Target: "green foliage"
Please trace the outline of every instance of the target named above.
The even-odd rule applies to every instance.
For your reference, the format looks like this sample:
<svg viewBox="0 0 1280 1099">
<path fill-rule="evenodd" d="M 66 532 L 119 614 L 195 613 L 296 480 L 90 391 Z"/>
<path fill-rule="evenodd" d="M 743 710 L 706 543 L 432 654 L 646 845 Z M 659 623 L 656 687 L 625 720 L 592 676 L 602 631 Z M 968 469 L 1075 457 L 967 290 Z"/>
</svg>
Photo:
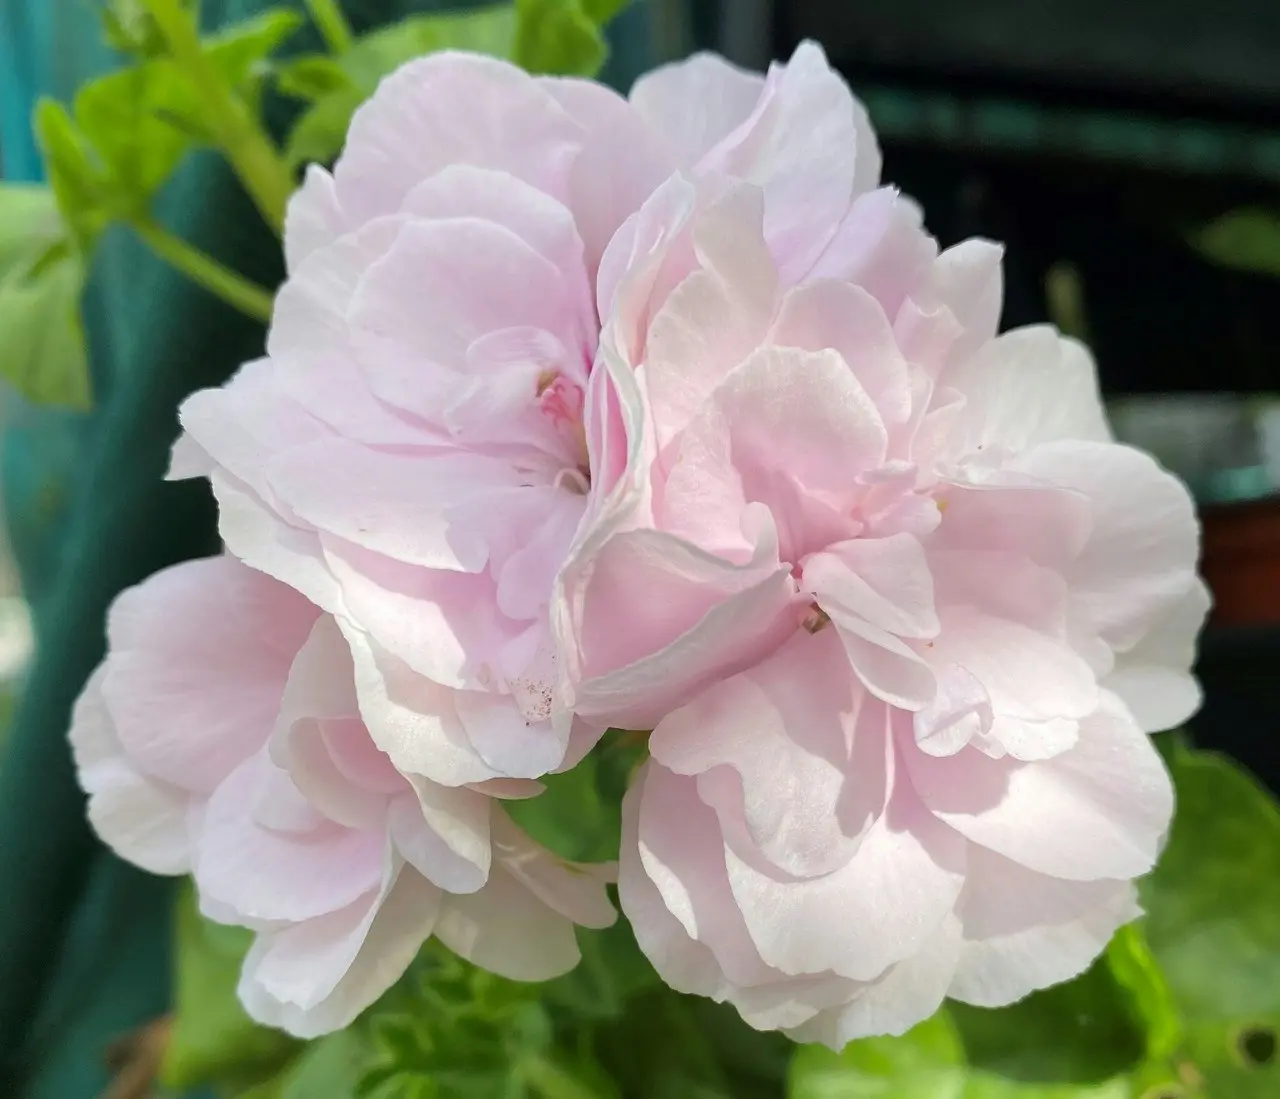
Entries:
<svg viewBox="0 0 1280 1099">
<path fill-rule="evenodd" d="M 1244 208 L 1229 212 L 1188 234 L 1188 243 L 1205 258 L 1219 265 L 1256 274 L 1280 277 L 1280 211 L 1264 208 Z"/>
<path fill-rule="evenodd" d="M 542 780 L 546 790 L 536 798 L 507 803 L 508 814 L 534 839 L 566 859 L 573 861 L 603 861 L 617 859 L 621 821 L 621 794 L 643 751 L 643 743 L 629 734 L 612 731 L 578 765 L 563 773 L 545 776 Z"/>
<path fill-rule="evenodd" d="M 161 1073 L 164 1084 L 176 1092 L 208 1084 L 246 1087 L 270 1076 L 298 1052 L 301 1044 L 281 1033 L 255 1024 L 243 1011 L 235 992 L 242 962 L 252 937 L 246 930 L 214 924 L 200 916 L 189 884 L 181 893 L 175 916 L 176 952 L 177 956 L 174 1024 Z"/>
<path fill-rule="evenodd" d="M 0 375 L 30 400 L 81 409 L 90 405 L 90 382 L 78 303 L 84 276 L 83 263 L 58 214 L 54 193 L 46 187 L 0 184 Z"/>
<path fill-rule="evenodd" d="M 1143 883 L 1146 935 L 1186 1032 L 1183 1051 L 1174 1058 L 1179 1077 L 1202 1078 L 1207 1096 L 1250 1099 L 1280 1095 L 1280 1059 L 1274 1055 L 1274 1038 L 1280 1027 L 1280 806 L 1251 776 L 1223 757 L 1181 748 L 1171 753 L 1170 764 L 1177 785 L 1178 810 L 1168 847 L 1156 871 Z M 1256 1037 L 1251 1054 L 1241 1037 Z M 1254 1056 L 1266 1052 L 1268 1035 L 1271 1039 L 1271 1057 Z"/>
<path fill-rule="evenodd" d="M 1097 1083 L 1134 1068 L 1144 1054 L 1144 1039 L 1137 1020 L 1129 1013 L 1127 998 L 1105 962 L 1098 962 L 1077 979 L 1036 993 L 999 1012 L 956 1003 L 950 1008 L 951 1019 L 963 1043 L 968 1064 L 997 1076 L 1024 1082 Z"/>
<path fill-rule="evenodd" d="M 547 74 L 593 76 L 604 65 L 608 51 L 599 23 L 588 14 L 587 7 L 607 9 L 609 4 L 586 5 L 582 0 L 515 0 L 517 27 L 512 59 L 530 72 Z"/>
<path fill-rule="evenodd" d="M 990 1099 L 1130 1099 L 1129 1085 L 1122 1077 L 1097 1083 L 1065 1083 L 1027 1082 L 974 1067 L 952 1014 L 944 1010 L 899 1038 L 866 1039 L 852 1043 L 839 1055 L 821 1046 L 802 1047 L 793 1059 L 788 1084 L 787 1099 Z M 1007 1035 L 1016 1042 L 1016 1028 L 1010 1027 Z"/>
</svg>

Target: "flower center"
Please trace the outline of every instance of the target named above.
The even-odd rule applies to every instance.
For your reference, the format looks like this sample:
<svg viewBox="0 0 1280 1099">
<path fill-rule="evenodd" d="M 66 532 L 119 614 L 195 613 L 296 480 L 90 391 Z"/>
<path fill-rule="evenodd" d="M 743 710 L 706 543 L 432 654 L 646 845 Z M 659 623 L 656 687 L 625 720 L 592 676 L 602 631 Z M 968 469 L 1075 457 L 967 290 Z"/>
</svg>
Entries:
<svg viewBox="0 0 1280 1099">
<path fill-rule="evenodd" d="M 539 376 L 536 392 L 536 400 L 540 412 L 550 423 L 567 446 L 570 460 L 559 481 L 571 490 L 585 494 L 590 484 L 590 469 L 584 419 L 584 395 L 582 387 L 556 371 L 545 371 Z"/>
</svg>

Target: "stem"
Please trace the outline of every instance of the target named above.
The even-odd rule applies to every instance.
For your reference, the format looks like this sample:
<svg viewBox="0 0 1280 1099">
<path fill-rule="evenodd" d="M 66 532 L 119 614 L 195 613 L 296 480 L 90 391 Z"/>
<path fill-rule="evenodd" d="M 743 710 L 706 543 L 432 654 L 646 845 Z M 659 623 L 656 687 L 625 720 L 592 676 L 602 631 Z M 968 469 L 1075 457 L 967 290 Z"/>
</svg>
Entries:
<svg viewBox="0 0 1280 1099">
<path fill-rule="evenodd" d="M 597 1092 L 589 1088 L 549 1060 L 539 1057 L 531 1057 L 522 1064 L 524 1081 L 543 1099 L 602 1099 Z"/>
<path fill-rule="evenodd" d="M 199 285 L 245 314 L 264 323 L 270 322 L 274 298 L 269 291 L 245 278 L 149 219 L 141 218 L 129 223 L 144 241 L 158 256 Z"/>
<path fill-rule="evenodd" d="M 336 56 L 347 52 L 353 44 L 354 38 L 352 31 L 339 5 L 333 0 L 305 0 L 308 11 L 332 54 Z"/>
<path fill-rule="evenodd" d="M 141 0 L 165 39 L 172 58 L 193 82 L 209 114 L 209 122 L 218 143 L 265 220 L 279 235 L 282 231 L 286 206 L 295 184 L 287 165 L 261 127 L 226 83 L 203 51 L 195 25 L 183 9 L 180 0 Z"/>
</svg>

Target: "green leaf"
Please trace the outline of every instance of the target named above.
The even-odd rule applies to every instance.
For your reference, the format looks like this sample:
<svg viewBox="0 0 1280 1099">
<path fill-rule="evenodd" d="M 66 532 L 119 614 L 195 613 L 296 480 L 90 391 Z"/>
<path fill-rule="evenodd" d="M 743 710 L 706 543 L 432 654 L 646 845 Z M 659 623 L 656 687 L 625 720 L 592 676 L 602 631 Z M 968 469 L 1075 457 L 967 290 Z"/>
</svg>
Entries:
<svg viewBox="0 0 1280 1099">
<path fill-rule="evenodd" d="M 530 72 L 540 74 L 594 76 L 600 71 L 607 57 L 607 46 L 596 21 L 587 14 L 582 0 L 515 0 L 517 22 L 513 58 L 515 62 Z"/>
<path fill-rule="evenodd" d="M 876 1038 L 854 1041 L 839 1054 L 816 1044 L 797 1048 L 788 1076 L 787 1099 L 851 1099 L 874 1096 L 889 1099 L 958 1099 L 964 1092 L 966 1070 L 961 1042 L 946 1012 L 940 1012 L 900 1038 Z"/>
<path fill-rule="evenodd" d="M 279 1099 L 354 1099 L 358 1081 L 367 1052 L 359 1036 L 350 1029 L 336 1032 L 307 1046 L 303 1053 L 292 1063 L 282 1076 L 277 1086 Z"/>
<path fill-rule="evenodd" d="M 215 924 L 200 917 L 190 883 L 180 893 L 176 914 L 176 1006 L 174 1024 L 161 1073 L 163 1084 L 178 1092 L 210 1083 L 246 1086 L 268 1078 L 300 1051 L 300 1042 L 282 1033 L 256 1024 L 245 1013 L 235 992 L 245 952 L 253 938 L 247 930 Z"/>
<path fill-rule="evenodd" d="M 312 101 L 312 107 L 300 117 L 286 144 L 286 156 L 293 167 L 309 161 L 328 163 L 342 150 L 353 112 L 374 92 L 381 79 L 410 60 L 444 49 L 462 49 L 507 58 L 511 53 L 515 30 L 514 10 L 510 4 L 501 4 L 463 13 L 412 16 L 360 37 L 347 52 L 336 58 L 325 55 L 306 56 L 280 67 L 278 80 L 282 91 Z"/>
<path fill-rule="evenodd" d="M 534 839 L 567 860 L 589 862 L 617 859 L 621 825 L 621 798 L 608 796 L 609 782 L 598 778 L 598 774 L 615 766 L 615 756 L 622 754 L 624 767 L 635 750 L 622 733 L 611 732 L 578 765 L 563 773 L 545 776 L 542 780 L 546 790 L 537 797 L 505 804 L 509 815 Z"/>
<path fill-rule="evenodd" d="M 274 69 L 276 86 L 281 93 L 313 103 L 327 95 L 354 87 L 352 79 L 338 59 L 325 55 L 304 55 L 279 64 Z"/>
<path fill-rule="evenodd" d="M 90 377 L 80 316 L 80 303 L 84 274 L 82 262 L 69 241 L 61 240 L 49 246 L 29 263 L 14 264 L 0 279 L 0 374 L 31 401 L 83 410 L 92 405 Z"/>
<path fill-rule="evenodd" d="M 53 193 L 49 187 L 41 185 L 8 183 L 0 182 L 0 277 L 17 266 L 29 266 L 55 244 L 65 239 L 65 230 Z"/>
<path fill-rule="evenodd" d="M 202 43 L 209 58 L 226 83 L 248 103 L 253 114 L 258 112 L 260 91 L 263 81 L 272 73 L 268 59 L 305 21 L 296 11 L 278 8 L 265 11 L 250 19 L 233 25 L 210 37 Z M 204 107 L 201 98 L 191 89 L 197 107 Z"/>
<path fill-rule="evenodd" d="M 82 252 L 88 253 L 110 218 L 104 202 L 105 180 L 91 162 L 87 144 L 65 107 L 53 99 L 43 98 L 38 101 L 33 114 L 33 127 L 42 152 L 48 179 L 62 217 Z"/>
<path fill-rule="evenodd" d="M 1165 1062 L 1177 1053 L 1183 1041 L 1182 1022 L 1170 988 L 1147 942 L 1142 923 L 1134 923 L 1121 928 L 1108 946 L 1106 961 L 1113 977 L 1129 998 L 1131 1016 L 1140 1022 L 1146 1037 L 1146 1055 L 1149 1060 Z"/>
<path fill-rule="evenodd" d="M 1128 998 L 1104 960 L 1098 961 L 1080 978 L 1034 993 L 1010 1007 L 997 1010 L 977 1008 L 957 1003 L 949 1005 L 949 1015 L 963 1043 L 968 1064 L 1002 1077 L 1034 1083 L 1097 1083 L 1132 1069 L 1142 1059 L 1145 1049 L 1144 1036 L 1129 1009 Z"/>
<path fill-rule="evenodd" d="M 787 1099 L 993 1099 L 1131 1099 L 1128 1083 L 1121 1078 L 1090 1084 L 1028 1083 L 974 1068 L 966 1061 L 965 1048 L 949 1011 L 944 1010 L 899 1038 L 874 1038 L 855 1041 L 838 1054 L 820 1046 L 807 1046 L 797 1049 L 788 1078 Z"/>
<path fill-rule="evenodd" d="M 290 132 L 285 149 L 285 159 L 293 169 L 310 162 L 325 164 L 332 161 L 342 150 L 353 114 L 366 97 L 353 87 L 332 93 L 321 98 L 300 117 Z"/>
<path fill-rule="evenodd" d="M 546 984 L 544 994 L 548 1003 L 566 1008 L 580 1019 L 621 1018 L 632 997 L 659 984 L 656 972 L 637 944 L 629 923 L 620 918 L 613 926 L 603 930 L 578 929 L 578 938 L 583 960 L 568 974 Z"/>
<path fill-rule="evenodd" d="M 1263 208 L 1245 208 L 1228 213 L 1188 234 L 1188 243 L 1205 258 L 1219 265 L 1246 272 L 1280 277 L 1280 211 Z"/>
<path fill-rule="evenodd" d="M 1246 1099 L 1280 1094 L 1280 1058 L 1274 1056 L 1274 1038 L 1280 1030 L 1280 811 L 1274 798 L 1242 769 L 1221 756 L 1177 747 L 1168 758 L 1177 791 L 1178 809 L 1168 845 L 1155 871 L 1141 882 L 1147 939 L 1184 1021 L 1186 1036 L 1184 1055 L 1190 1074 L 1204 1078 L 1207 1095 Z M 1270 1058 L 1249 1055 L 1248 1048 L 1264 1052 L 1269 1041 L 1273 1052 Z"/>
<path fill-rule="evenodd" d="M 84 84 L 75 97 L 74 114 L 80 130 L 96 152 L 110 179 L 112 213 L 123 218 L 144 210 L 151 197 L 168 178 L 189 147 L 192 139 L 165 116 L 165 112 L 176 113 L 185 101 L 184 79 L 172 63 L 162 58 L 122 69 Z"/>
</svg>

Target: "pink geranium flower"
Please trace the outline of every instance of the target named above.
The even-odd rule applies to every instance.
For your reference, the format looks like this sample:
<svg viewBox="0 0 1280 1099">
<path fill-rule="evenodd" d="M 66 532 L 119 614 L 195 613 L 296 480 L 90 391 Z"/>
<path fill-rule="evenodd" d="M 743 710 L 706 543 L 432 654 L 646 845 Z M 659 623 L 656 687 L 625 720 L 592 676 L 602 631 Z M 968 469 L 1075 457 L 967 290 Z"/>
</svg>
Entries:
<svg viewBox="0 0 1280 1099">
<path fill-rule="evenodd" d="M 1080 972 L 1137 909 L 1131 880 L 1151 868 L 1173 809 L 1169 780 L 1144 732 L 1184 721 L 1200 697 L 1188 669 L 1208 598 L 1196 575 L 1197 525 L 1186 489 L 1145 455 L 1111 442 L 1087 351 L 1045 327 L 995 335 L 1001 292 L 998 248 L 975 240 L 939 254 L 912 204 L 885 190 L 855 200 L 815 268 L 769 234 L 767 196 L 739 182 L 673 179 L 617 234 L 601 266 L 620 270 L 600 355 L 610 373 L 612 491 L 593 507 L 553 604 L 570 702 L 587 720 L 652 731 L 651 762 L 628 798 L 620 891 L 643 948 L 673 986 L 733 1001 L 751 1023 L 838 1045 L 863 1034 L 899 1033 L 932 1013 L 945 996 L 996 1006 Z"/>
<path fill-rule="evenodd" d="M 558 695 L 559 670 L 547 614 L 553 586 L 591 499 L 611 471 L 598 469 L 602 423 L 588 396 L 600 325 L 616 270 L 598 272 L 601 257 L 619 225 L 677 170 L 750 179 L 768 196 L 770 237 L 803 267 L 822 253 L 852 195 L 874 184 L 880 162 L 864 117 L 815 46 L 806 46 L 765 81 L 703 55 L 644 77 L 628 101 L 592 82 L 531 77 L 507 64 L 475 56 L 445 53 L 412 63 L 388 79 L 357 115 L 333 175 L 314 167 L 290 208 L 285 242 L 290 274 L 278 297 L 265 359 L 249 364 L 227 385 L 188 399 L 173 476 L 208 475 L 220 503 L 220 529 L 230 553 L 296 589 L 332 616 L 352 650 L 361 712 L 376 743 L 405 771 L 447 785 L 539 776 L 575 762 L 605 726 L 571 718 Z"/>
<path fill-rule="evenodd" d="M 205 916 L 258 932 L 240 977 L 240 997 L 254 1018 L 306 1038 L 344 1026 L 388 988 L 431 935 L 479 965 L 517 979 L 542 980 L 570 970 L 579 959 L 573 925 L 608 926 L 615 916 L 605 891 L 606 869 L 567 865 L 521 833 L 489 793 L 525 793 L 516 787 L 452 788 L 400 772 L 373 744 L 358 713 L 350 653 L 334 621 L 288 587 L 225 556 L 174 566 L 121 595 L 110 610 L 109 653 L 77 704 L 70 736 L 94 827 L 120 855 L 157 874 L 192 873 Z"/>
</svg>

